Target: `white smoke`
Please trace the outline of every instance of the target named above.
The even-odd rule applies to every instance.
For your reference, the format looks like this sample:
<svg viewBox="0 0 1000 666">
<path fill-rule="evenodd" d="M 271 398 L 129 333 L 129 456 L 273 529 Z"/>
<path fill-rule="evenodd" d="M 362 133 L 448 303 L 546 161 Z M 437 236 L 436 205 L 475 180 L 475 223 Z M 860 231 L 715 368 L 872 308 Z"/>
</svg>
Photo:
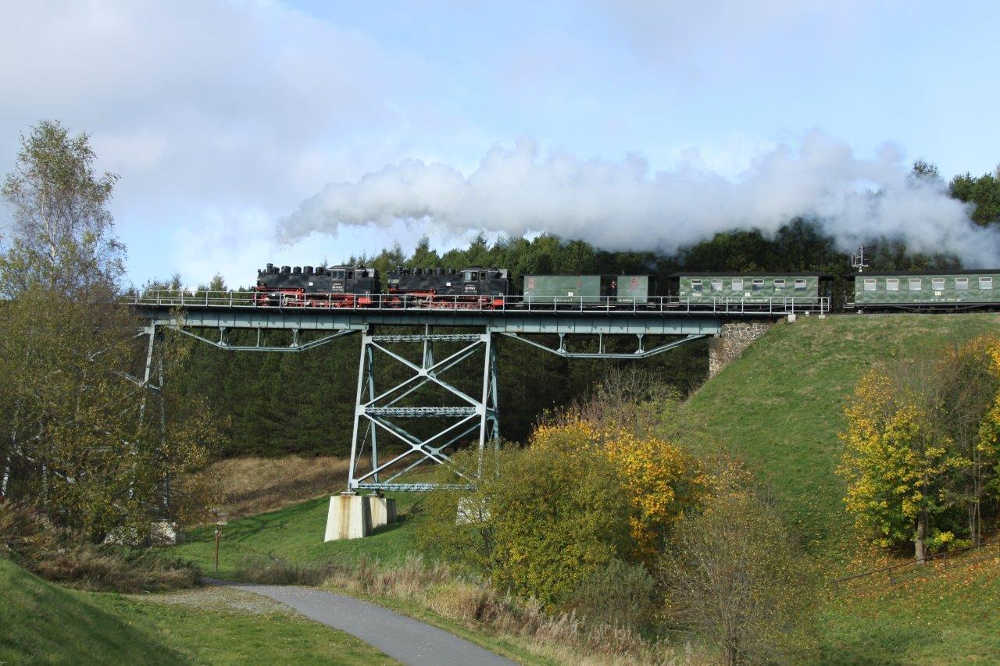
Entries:
<svg viewBox="0 0 1000 666">
<path fill-rule="evenodd" d="M 409 160 L 366 175 L 354 183 L 331 183 L 279 224 L 283 238 L 291 242 L 313 232 L 335 233 L 340 225 L 372 225 L 385 228 L 397 220 L 428 222 L 460 232 L 481 230 L 515 236 L 541 231 L 587 241 L 606 249 L 658 249 L 670 251 L 728 229 L 754 227 L 770 233 L 797 215 L 818 220 L 844 251 L 853 249 L 864 240 L 879 236 L 904 239 L 911 249 L 926 252 L 955 252 L 969 266 L 993 266 L 1000 263 L 1000 235 L 971 223 L 966 205 L 948 197 L 945 182 L 914 178 L 898 151 L 887 145 L 872 159 L 857 158 L 848 145 L 819 132 L 812 132 L 797 150 L 783 145 L 757 158 L 737 179 L 729 179 L 689 164 L 653 173 L 644 158 L 632 155 L 621 161 L 585 160 L 564 153 L 542 154 L 533 142 L 520 142 L 512 149 L 494 148 L 468 177 L 452 167 Z"/>
</svg>

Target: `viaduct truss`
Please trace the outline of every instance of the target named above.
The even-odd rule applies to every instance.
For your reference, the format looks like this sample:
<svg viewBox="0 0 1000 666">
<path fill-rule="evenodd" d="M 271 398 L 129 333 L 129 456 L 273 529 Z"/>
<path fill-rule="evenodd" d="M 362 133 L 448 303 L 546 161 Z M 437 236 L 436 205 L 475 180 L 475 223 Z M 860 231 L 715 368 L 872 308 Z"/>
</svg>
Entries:
<svg viewBox="0 0 1000 666">
<path fill-rule="evenodd" d="M 495 336 L 510 338 L 565 358 L 643 359 L 718 333 L 727 321 L 751 319 L 771 320 L 803 312 L 825 313 L 829 302 L 757 302 L 753 308 L 733 306 L 705 308 L 649 306 L 621 309 L 608 303 L 605 309 L 564 307 L 476 310 L 461 308 L 382 307 L 353 309 L 260 307 L 230 292 L 212 295 L 157 292 L 133 299 L 131 305 L 145 323 L 140 335 L 149 335 L 143 384 L 151 386 L 154 341 L 164 328 L 174 329 L 221 350 L 233 352 L 299 353 L 356 333 L 361 338 L 348 485 L 348 491 L 430 490 L 433 484 L 401 482 L 403 475 L 423 463 L 450 464 L 446 449 L 465 439 L 477 438 L 480 465 L 486 445 L 499 442 L 499 404 Z M 481 372 L 480 391 L 471 393 L 456 386 L 448 372 L 479 355 Z M 374 367 L 381 362 L 396 363 L 407 377 L 389 386 L 376 386 Z M 635 336 L 636 350 L 627 353 L 608 351 L 605 336 Z M 446 425 L 433 434 L 414 434 L 405 424 L 428 417 Z M 597 336 L 597 350 L 571 352 L 566 343 L 568 337 Z M 292 343 L 282 346 L 262 344 L 262 331 L 290 331 Z M 256 331 L 256 345 L 229 344 L 230 331 Z M 432 404 L 414 406 L 404 399 L 421 389 L 423 396 L 429 391 L 441 397 Z M 389 437 L 398 441 L 394 455 L 380 455 L 379 437 Z M 467 487 L 476 481 L 455 468 L 455 487 Z M 645 343 L 648 336 L 676 336 L 648 349 Z M 540 336 L 559 342 L 555 347 L 527 336 Z"/>
</svg>

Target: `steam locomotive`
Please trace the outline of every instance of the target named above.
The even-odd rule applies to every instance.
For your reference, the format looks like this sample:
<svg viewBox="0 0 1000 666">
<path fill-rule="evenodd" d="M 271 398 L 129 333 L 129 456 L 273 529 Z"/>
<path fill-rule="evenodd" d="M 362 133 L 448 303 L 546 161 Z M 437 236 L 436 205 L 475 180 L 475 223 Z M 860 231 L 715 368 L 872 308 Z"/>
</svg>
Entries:
<svg viewBox="0 0 1000 666">
<path fill-rule="evenodd" d="M 331 307 L 340 308 L 371 307 L 375 302 L 372 296 L 379 293 L 379 281 L 375 269 L 358 266 L 353 267 L 343 266 L 326 267 L 300 266 L 293 267 L 287 266 L 278 267 L 268 263 L 264 269 L 258 271 L 257 285 L 252 289 L 254 305 L 264 306 L 313 307 Z"/>
<path fill-rule="evenodd" d="M 375 269 L 363 266 L 301 267 L 268 265 L 258 272 L 257 285 L 252 288 L 254 305 L 263 306 L 343 308 L 372 307 L 439 307 L 489 309 L 502 306 L 509 289 L 508 271 L 504 269 L 471 267 L 459 271 L 440 268 L 418 269 L 397 268 L 387 274 L 386 289 L 382 294 L 380 278 Z"/>
</svg>

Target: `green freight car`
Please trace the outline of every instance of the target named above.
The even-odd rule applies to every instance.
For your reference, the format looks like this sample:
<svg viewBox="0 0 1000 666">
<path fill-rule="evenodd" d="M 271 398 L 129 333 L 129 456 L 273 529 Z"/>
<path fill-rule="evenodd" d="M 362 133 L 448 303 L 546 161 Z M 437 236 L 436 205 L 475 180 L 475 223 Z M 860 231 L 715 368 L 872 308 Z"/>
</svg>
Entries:
<svg viewBox="0 0 1000 666">
<path fill-rule="evenodd" d="M 1000 302 L 1000 269 L 956 271 L 944 273 L 914 272 L 864 273 L 854 275 L 854 300 L 856 308 L 938 309 L 959 309 L 997 306 Z"/>
<path fill-rule="evenodd" d="M 819 297 L 820 274 L 814 273 L 776 274 L 722 273 L 686 274 L 676 274 L 678 289 L 678 301 L 701 304 L 724 303 L 756 303 L 785 302 L 792 299 L 806 303 L 815 303 Z"/>
<path fill-rule="evenodd" d="M 647 303 L 650 295 L 650 280 L 649 276 L 643 275 L 617 275 L 614 286 L 618 304 L 627 304 L 642 305 Z"/>
<path fill-rule="evenodd" d="M 555 303 L 597 303 L 601 301 L 601 277 L 597 275 L 525 275 L 524 280 L 524 299 L 526 303 L 550 304 Z"/>
<path fill-rule="evenodd" d="M 620 275 L 616 276 L 586 275 L 525 275 L 524 280 L 524 287 L 523 291 L 525 303 L 554 304 L 565 303 L 570 304 L 605 305 L 614 303 L 644 305 L 649 299 L 649 276 Z"/>
</svg>

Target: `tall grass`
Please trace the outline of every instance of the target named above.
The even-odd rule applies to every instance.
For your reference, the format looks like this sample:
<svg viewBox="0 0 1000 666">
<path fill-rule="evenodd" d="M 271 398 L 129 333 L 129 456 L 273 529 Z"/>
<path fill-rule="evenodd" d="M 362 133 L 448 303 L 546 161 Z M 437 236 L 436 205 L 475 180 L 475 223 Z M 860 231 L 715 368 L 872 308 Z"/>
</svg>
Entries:
<svg viewBox="0 0 1000 666">
<path fill-rule="evenodd" d="M 644 636 L 630 625 L 589 618 L 574 611 L 552 614 L 545 613 L 541 602 L 533 599 L 524 600 L 495 590 L 484 582 L 439 561 L 429 561 L 419 554 L 411 553 L 400 562 L 390 565 L 364 558 L 356 562 L 330 562 L 312 565 L 301 565 L 273 557 L 248 559 L 238 571 L 240 579 L 259 583 L 319 585 L 329 590 L 428 610 L 440 617 L 465 627 L 488 631 L 498 636 L 512 636 L 526 641 L 536 653 L 568 663 L 595 664 L 696 664 L 713 662 L 690 649 L 684 650 L 657 637 Z"/>
<path fill-rule="evenodd" d="M 348 474 L 349 460 L 328 456 L 305 457 L 293 455 L 280 458 L 267 458 L 248 456 L 215 461 L 184 481 L 188 484 L 207 482 L 217 484 L 222 503 L 215 510 L 230 519 L 266 512 L 325 494 L 334 494 L 345 487 Z"/>
</svg>

